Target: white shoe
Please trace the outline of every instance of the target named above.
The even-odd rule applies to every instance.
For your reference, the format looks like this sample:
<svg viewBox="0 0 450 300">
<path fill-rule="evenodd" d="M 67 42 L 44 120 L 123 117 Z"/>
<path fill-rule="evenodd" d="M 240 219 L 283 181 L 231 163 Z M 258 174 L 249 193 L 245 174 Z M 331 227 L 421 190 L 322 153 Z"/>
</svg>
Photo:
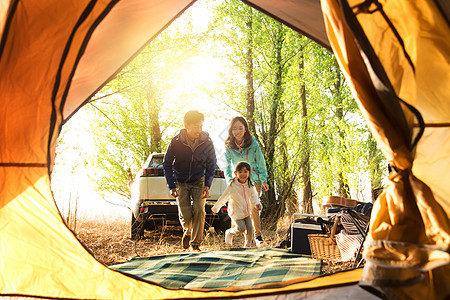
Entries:
<svg viewBox="0 0 450 300">
<path fill-rule="evenodd" d="M 264 245 L 264 242 L 261 236 L 257 236 L 255 239 L 255 243 L 257 248 L 259 248 Z"/>
<path fill-rule="evenodd" d="M 225 232 L 225 242 L 228 246 L 232 246 L 232 242 L 233 236 L 230 232 L 230 229 L 227 229 Z"/>
</svg>

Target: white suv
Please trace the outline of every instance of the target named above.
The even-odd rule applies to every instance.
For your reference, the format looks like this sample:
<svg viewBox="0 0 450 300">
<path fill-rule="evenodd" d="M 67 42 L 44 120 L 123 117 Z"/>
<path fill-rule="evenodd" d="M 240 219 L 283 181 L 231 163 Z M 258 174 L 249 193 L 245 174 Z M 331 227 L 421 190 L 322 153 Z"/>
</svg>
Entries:
<svg viewBox="0 0 450 300">
<path fill-rule="evenodd" d="M 132 239 L 137 239 L 144 235 L 144 229 L 153 230 L 159 225 L 170 223 L 180 225 L 178 215 L 178 207 L 175 198 L 172 197 L 164 176 L 163 161 L 164 157 L 164 153 L 153 153 L 147 159 L 143 167 L 137 174 L 131 188 L 131 222 L 130 235 Z M 206 214 L 205 227 L 213 226 L 216 231 L 224 231 L 230 227 L 230 220 L 227 213 L 227 208 L 223 207 L 217 215 L 212 215 L 211 208 L 226 188 L 226 183 L 223 172 L 216 166 L 215 175 L 210 190 L 210 195 L 207 199 L 205 208 Z"/>
</svg>

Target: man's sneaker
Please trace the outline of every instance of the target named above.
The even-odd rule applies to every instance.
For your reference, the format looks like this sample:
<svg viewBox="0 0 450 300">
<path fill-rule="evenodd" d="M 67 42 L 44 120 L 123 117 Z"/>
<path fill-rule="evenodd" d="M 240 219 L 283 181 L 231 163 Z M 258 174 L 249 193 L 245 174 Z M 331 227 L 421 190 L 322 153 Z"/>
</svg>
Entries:
<svg viewBox="0 0 450 300">
<path fill-rule="evenodd" d="M 193 251 L 200 251 L 199 245 L 193 245 L 191 246 L 192 250 Z"/>
<path fill-rule="evenodd" d="M 182 245 L 184 249 L 188 249 L 190 245 L 190 236 L 186 231 L 183 235 L 182 240 Z"/>
<path fill-rule="evenodd" d="M 262 245 L 263 247 L 264 242 L 261 236 L 256 236 L 255 241 L 257 249 L 258 247 L 259 249 Z"/>
<path fill-rule="evenodd" d="M 230 229 L 227 229 L 225 232 L 225 242 L 228 246 L 232 246 L 232 241 L 233 237 L 231 233 L 230 234 Z"/>
</svg>

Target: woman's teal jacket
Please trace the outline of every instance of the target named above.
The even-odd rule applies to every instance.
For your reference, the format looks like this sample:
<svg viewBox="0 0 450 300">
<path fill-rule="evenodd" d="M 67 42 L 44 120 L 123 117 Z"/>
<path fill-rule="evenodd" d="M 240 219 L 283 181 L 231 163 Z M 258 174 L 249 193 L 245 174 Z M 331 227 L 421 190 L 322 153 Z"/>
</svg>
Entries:
<svg viewBox="0 0 450 300">
<path fill-rule="evenodd" d="M 267 182 L 267 172 L 265 160 L 262 152 L 256 138 L 252 135 L 252 142 L 250 146 L 246 148 L 241 152 L 237 149 L 226 149 L 225 153 L 226 165 L 225 172 L 225 176 L 228 183 L 234 176 L 234 172 L 236 164 L 241 161 L 245 161 L 251 165 L 252 169 L 251 175 L 250 177 L 252 182 L 259 182 L 263 183 Z"/>
</svg>

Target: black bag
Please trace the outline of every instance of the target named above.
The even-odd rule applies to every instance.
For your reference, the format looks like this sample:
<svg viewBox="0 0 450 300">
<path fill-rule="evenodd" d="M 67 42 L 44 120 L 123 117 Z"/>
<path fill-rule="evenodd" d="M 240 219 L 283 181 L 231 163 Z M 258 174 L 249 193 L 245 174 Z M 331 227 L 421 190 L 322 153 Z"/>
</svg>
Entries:
<svg viewBox="0 0 450 300">
<path fill-rule="evenodd" d="M 292 239 L 291 235 L 292 229 L 293 224 L 296 223 L 320 225 L 322 232 L 323 233 L 327 233 L 327 230 L 326 221 L 323 221 L 320 217 L 315 220 L 311 218 L 304 218 L 294 219 L 286 233 L 286 239 L 280 242 L 280 244 L 275 248 L 278 248 L 287 249 L 291 247 Z"/>
</svg>

